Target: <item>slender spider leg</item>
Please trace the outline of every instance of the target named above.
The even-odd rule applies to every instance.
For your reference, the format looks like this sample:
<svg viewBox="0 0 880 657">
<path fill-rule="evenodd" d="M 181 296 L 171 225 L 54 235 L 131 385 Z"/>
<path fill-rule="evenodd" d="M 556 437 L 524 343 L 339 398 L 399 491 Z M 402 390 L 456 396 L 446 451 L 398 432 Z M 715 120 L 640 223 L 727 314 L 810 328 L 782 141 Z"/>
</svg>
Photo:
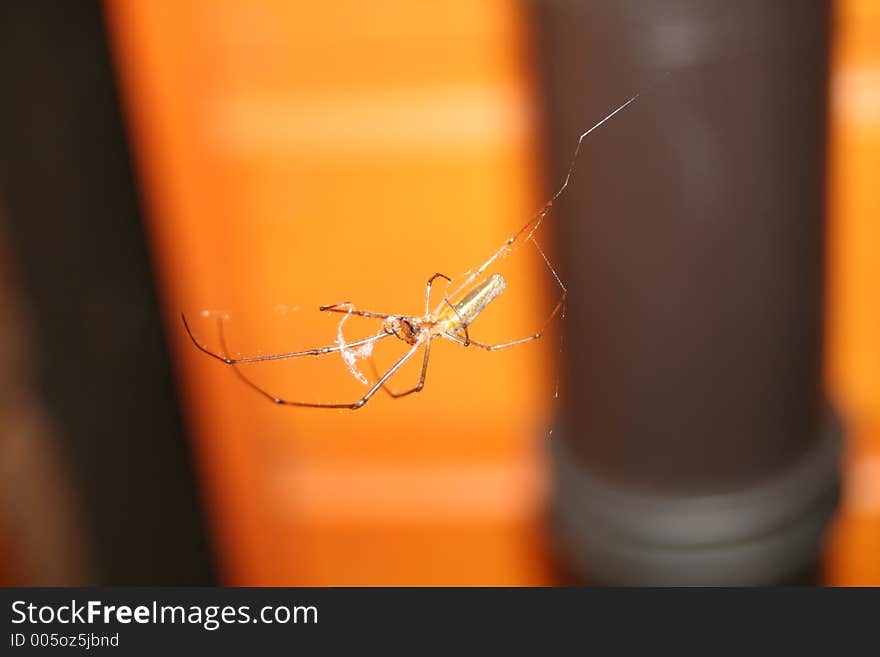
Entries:
<svg viewBox="0 0 880 657">
<path fill-rule="evenodd" d="M 478 347 L 486 350 L 493 351 L 532 341 L 540 338 L 553 319 L 561 311 L 564 319 L 565 313 L 565 302 L 567 298 L 567 290 L 557 272 L 550 262 L 548 257 L 542 249 L 532 234 L 528 239 L 532 242 L 562 291 L 562 295 L 539 331 L 531 336 L 495 345 L 489 345 L 468 339 L 463 345 L 473 344 Z"/>
<path fill-rule="evenodd" d="M 555 317 L 564 306 L 567 296 L 567 292 L 563 292 L 561 297 L 539 331 L 529 336 L 508 342 L 492 345 L 485 344 L 474 340 L 470 340 L 470 344 L 482 349 L 490 351 L 494 351 L 529 342 L 540 338 Z M 459 343 L 466 346 L 462 340 Z M 444 333 L 443 335 L 449 335 Z"/>
<path fill-rule="evenodd" d="M 246 376 L 233 364 L 232 370 L 240 380 L 271 401 L 276 404 L 300 407 L 343 409 L 357 410 L 366 404 L 379 388 L 384 387 L 386 381 L 398 371 L 415 353 L 420 345 L 417 343 L 402 357 L 391 366 L 368 391 L 364 396 L 354 403 L 332 403 L 302 402 L 283 399 L 270 393 Z M 220 334 L 220 342 L 224 353 L 228 353 L 222 321 L 218 319 L 218 330 Z M 423 377 L 427 366 L 426 361 L 423 365 Z"/>
<path fill-rule="evenodd" d="M 278 354 L 240 358 L 232 358 L 228 356 L 215 353 L 199 342 L 190 328 L 185 315 L 181 314 L 185 329 L 191 340 L 198 349 L 210 356 L 228 365 L 243 364 L 279 360 L 304 356 L 318 356 L 374 342 L 389 336 L 390 334 L 384 331 L 375 335 L 341 345 L 327 346 L 301 351 Z M 222 316 L 219 323 L 222 327 Z"/>
<path fill-rule="evenodd" d="M 442 276 L 448 283 L 452 283 L 452 279 L 445 275 L 438 272 L 433 275 L 427 282 L 427 286 L 425 302 L 425 317 L 427 320 L 430 316 L 430 295 L 432 282 L 437 278 Z M 464 326 L 464 321 L 459 312 L 449 300 L 448 295 L 444 297 L 443 302 L 448 306 L 460 321 L 465 334 L 466 347 L 469 342 L 469 337 L 466 324 Z"/>
<path fill-rule="evenodd" d="M 461 328 L 458 330 L 463 330 L 464 334 L 464 339 L 461 344 L 466 347 L 471 343 L 468 330 L 468 326 L 464 322 L 464 320 L 459 312 L 451 302 L 446 297 L 444 300 L 459 320 L 461 324 Z"/>
<path fill-rule="evenodd" d="M 458 336 L 453 333 L 448 332 L 444 332 L 439 335 L 456 343 L 462 346 L 469 346 L 470 342 L 466 343 L 465 340 Z"/>
<path fill-rule="evenodd" d="M 451 283 L 452 279 L 444 274 L 438 272 L 431 276 L 428 280 L 426 285 L 425 308 L 425 318 L 427 319 L 430 315 L 430 302 L 431 288 L 433 281 L 437 278 L 441 278 L 446 279 L 447 283 Z"/>
<path fill-rule="evenodd" d="M 389 386 L 383 384 L 382 389 L 393 398 L 398 398 L 406 396 L 410 394 L 420 392 L 424 386 L 429 359 L 431 339 L 427 339 L 426 343 L 422 366 L 419 380 L 415 387 L 400 393 L 397 393 L 391 390 Z M 379 375 L 374 361 L 371 357 L 370 362 L 373 372 L 374 377 L 378 379 Z"/>
<path fill-rule="evenodd" d="M 334 312 L 360 316 L 368 318 L 381 319 L 386 319 L 393 316 L 388 314 L 384 314 L 361 310 L 356 309 L 352 303 L 352 302 L 346 301 L 318 307 L 320 312 Z"/>
<path fill-rule="evenodd" d="M 639 98 L 642 93 L 638 93 L 631 97 L 579 136 L 568 170 L 562 184 L 556 192 L 529 221 L 503 243 L 486 261 L 475 270 L 471 271 L 449 296 L 454 296 L 470 286 L 473 281 L 484 273 L 493 263 L 509 254 L 524 234 L 527 242 L 533 236 L 554 204 L 567 188 L 576 165 L 581 146 L 585 138 Z"/>
</svg>

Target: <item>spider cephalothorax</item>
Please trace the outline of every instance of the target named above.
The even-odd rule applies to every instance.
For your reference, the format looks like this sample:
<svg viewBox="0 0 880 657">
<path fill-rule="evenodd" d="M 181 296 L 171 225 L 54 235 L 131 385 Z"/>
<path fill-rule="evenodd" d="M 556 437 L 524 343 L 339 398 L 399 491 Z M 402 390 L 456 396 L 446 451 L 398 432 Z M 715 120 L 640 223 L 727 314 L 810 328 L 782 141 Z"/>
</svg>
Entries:
<svg viewBox="0 0 880 657">
<path fill-rule="evenodd" d="M 415 318 L 390 316 L 383 323 L 383 328 L 385 332 L 391 334 L 410 345 L 414 345 L 418 343 L 422 327 L 420 321 Z"/>
</svg>

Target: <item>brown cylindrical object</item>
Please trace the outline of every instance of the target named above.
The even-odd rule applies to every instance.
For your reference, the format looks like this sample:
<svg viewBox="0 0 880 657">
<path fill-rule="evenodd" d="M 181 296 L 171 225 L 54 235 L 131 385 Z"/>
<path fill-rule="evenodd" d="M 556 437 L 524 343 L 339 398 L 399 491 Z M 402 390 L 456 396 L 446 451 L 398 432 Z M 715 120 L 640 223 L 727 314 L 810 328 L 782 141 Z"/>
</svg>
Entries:
<svg viewBox="0 0 880 657">
<path fill-rule="evenodd" d="M 826 1 L 787 3 L 675 0 L 647 3 L 632 0 L 594 0 L 590 2 L 538 2 L 535 7 L 538 47 L 547 99 L 547 130 L 558 179 L 578 134 L 633 93 L 644 92 L 639 100 L 587 139 L 571 187 L 557 208 L 557 236 L 570 294 L 565 329 L 568 352 L 566 405 L 554 450 L 557 466 L 556 529 L 575 570 L 591 579 L 616 583 L 769 583 L 786 580 L 814 561 L 819 535 L 834 504 L 837 477 L 836 434 L 827 424 L 828 411 L 821 387 L 825 146 L 829 7 Z"/>
</svg>

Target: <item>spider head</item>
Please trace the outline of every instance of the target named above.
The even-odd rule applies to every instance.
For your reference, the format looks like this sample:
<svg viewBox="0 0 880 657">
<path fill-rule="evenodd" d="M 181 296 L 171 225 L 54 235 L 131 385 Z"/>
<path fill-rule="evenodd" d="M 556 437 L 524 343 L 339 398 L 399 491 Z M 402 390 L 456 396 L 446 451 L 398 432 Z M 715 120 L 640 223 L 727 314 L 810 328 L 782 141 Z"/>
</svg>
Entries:
<svg viewBox="0 0 880 657">
<path fill-rule="evenodd" d="M 421 330 L 421 326 L 419 322 L 413 318 L 405 317 L 388 317 L 383 324 L 383 328 L 387 333 L 391 334 L 410 345 L 415 345 L 418 341 Z"/>
</svg>

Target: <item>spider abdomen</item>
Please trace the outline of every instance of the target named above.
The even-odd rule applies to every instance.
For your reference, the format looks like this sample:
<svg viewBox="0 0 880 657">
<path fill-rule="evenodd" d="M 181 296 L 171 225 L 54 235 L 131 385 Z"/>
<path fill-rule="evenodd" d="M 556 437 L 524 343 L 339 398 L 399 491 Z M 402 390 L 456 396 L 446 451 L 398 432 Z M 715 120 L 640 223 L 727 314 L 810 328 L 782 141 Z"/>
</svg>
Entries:
<svg viewBox="0 0 880 657">
<path fill-rule="evenodd" d="M 459 300 L 454 301 L 439 312 L 435 322 L 445 331 L 454 333 L 463 329 L 470 325 L 487 306 L 505 290 L 506 282 L 502 275 L 496 273 L 477 283 L 463 294 Z"/>
</svg>

